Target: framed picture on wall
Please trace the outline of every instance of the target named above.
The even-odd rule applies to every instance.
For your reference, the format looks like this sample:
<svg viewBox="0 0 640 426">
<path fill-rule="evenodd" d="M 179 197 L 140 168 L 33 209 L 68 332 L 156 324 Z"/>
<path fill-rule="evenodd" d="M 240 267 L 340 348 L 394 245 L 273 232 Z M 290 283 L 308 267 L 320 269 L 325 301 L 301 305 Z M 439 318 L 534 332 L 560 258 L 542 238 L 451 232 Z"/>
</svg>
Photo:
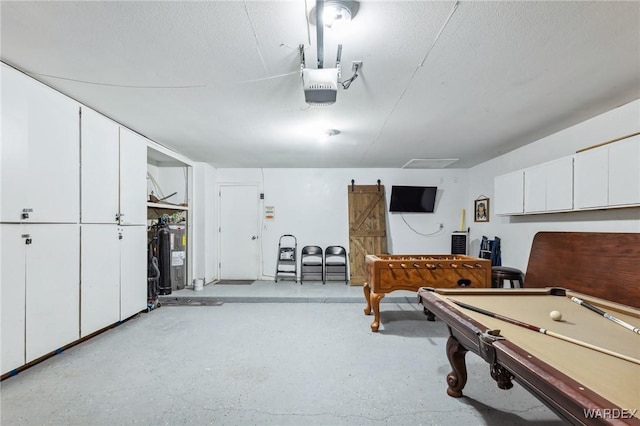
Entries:
<svg viewBox="0 0 640 426">
<path fill-rule="evenodd" d="M 480 198 L 475 200 L 474 211 L 474 222 L 489 222 L 490 212 L 490 202 L 489 198 Z"/>
</svg>

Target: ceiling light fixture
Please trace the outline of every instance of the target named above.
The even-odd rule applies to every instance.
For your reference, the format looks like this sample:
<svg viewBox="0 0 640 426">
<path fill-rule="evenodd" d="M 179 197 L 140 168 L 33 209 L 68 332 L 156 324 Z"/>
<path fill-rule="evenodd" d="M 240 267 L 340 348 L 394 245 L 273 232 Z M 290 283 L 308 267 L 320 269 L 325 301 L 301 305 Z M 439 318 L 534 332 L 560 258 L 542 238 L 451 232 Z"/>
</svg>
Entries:
<svg viewBox="0 0 640 426">
<path fill-rule="evenodd" d="M 350 22 L 352 18 L 352 10 L 348 6 L 346 2 L 338 0 L 325 0 L 325 5 L 323 15 L 323 22 L 325 26 L 331 28 L 334 24 L 341 25 Z"/>
<path fill-rule="evenodd" d="M 355 16 L 359 8 L 359 4 L 357 1 L 341 0 L 324 0 L 322 17 L 324 26 L 331 28 L 335 26 L 340 26 L 351 21 Z M 310 13 L 310 22 L 315 25 L 316 23 L 316 17 L 315 6 Z"/>
<path fill-rule="evenodd" d="M 319 142 L 327 142 L 330 138 L 339 134 L 340 134 L 340 131 L 335 129 L 327 129 L 321 134 L 319 138 L 318 137 Z"/>
</svg>

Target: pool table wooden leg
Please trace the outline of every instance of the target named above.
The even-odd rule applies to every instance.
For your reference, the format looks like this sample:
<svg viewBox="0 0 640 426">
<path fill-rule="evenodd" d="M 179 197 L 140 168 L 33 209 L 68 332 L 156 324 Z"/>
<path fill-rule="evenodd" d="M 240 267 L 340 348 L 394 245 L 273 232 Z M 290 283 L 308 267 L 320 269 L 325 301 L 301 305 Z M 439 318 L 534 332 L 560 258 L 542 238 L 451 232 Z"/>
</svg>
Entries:
<svg viewBox="0 0 640 426">
<path fill-rule="evenodd" d="M 506 390 L 513 388 L 513 384 L 511 380 L 513 379 L 513 375 L 507 370 L 503 368 L 500 364 L 495 363 L 490 366 L 490 373 L 491 377 L 495 380 L 499 388 Z"/>
<path fill-rule="evenodd" d="M 366 281 L 363 286 L 363 290 L 366 303 L 366 308 L 365 306 L 364 311 L 365 315 L 369 315 L 371 312 L 370 292 L 371 290 L 369 285 Z"/>
<path fill-rule="evenodd" d="M 371 292 L 370 295 L 371 304 L 374 314 L 374 320 L 371 324 L 371 328 L 373 332 L 377 332 L 379 327 L 380 321 L 380 300 L 386 295 L 383 293 L 375 293 Z"/>
<path fill-rule="evenodd" d="M 458 398 L 463 396 L 462 390 L 466 384 L 467 380 L 467 374 L 465 358 L 467 351 L 467 349 L 462 346 L 455 337 L 451 336 L 448 339 L 446 347 L 447 356 L 449 360 L 452 370 L 447 376 L 446 378 L 448 386 L 447 393 L 450 396 Z"/>
<path fill-rule="evenodd" d="M 425 307 L 424 309 L 423 307 L 423 312 L 427 317 L 427 321 L 431 321 L 434 322 L 435 320 L 435 314 L 434 314 Z"/>
</svg>

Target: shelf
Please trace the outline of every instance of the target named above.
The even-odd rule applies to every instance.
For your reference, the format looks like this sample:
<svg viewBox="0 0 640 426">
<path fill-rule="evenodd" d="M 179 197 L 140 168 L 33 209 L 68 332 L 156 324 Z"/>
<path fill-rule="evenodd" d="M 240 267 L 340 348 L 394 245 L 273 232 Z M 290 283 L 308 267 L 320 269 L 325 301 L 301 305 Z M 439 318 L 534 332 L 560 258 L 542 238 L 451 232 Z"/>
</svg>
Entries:
<svg viewBox="0 0 640 426">
<path fill-rule="evenodd" d="M 160 203 L 147 202 L 147 206 L 148 218 L 156 218 L 163 215 L 172 215 L 176 213 L 182 212 L 186 212 L 190 209 L 186 206 L 175 205 Z"/>
<path fill-rule="evenodd" d="M 159 203 L 147 202 L 147 207 L 150 208 L 158 209 L 171 210 L 176 210 L 187 211 L 189 210 L 188 206 L 173 205 L 171 204 Z"/>
</svg>

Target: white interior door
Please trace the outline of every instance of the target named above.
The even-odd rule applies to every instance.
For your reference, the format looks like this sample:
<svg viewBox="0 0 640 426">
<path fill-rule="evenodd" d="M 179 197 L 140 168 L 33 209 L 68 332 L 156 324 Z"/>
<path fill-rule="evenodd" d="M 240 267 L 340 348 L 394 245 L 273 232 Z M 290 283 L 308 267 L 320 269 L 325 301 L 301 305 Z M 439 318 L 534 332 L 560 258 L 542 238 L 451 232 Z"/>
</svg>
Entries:
<svg viewBox="0 0 640 426">
<path fill-rule="evenodd" d="M 254 280 L 258 279 L 260 269 L 259 198 L 259 190 L 257 185 L 221 185 L 219 190 L 220 202 L 220 219 L 219 223 L 220 243 L 220 279 L 246 280 Z"/>
</svg>

